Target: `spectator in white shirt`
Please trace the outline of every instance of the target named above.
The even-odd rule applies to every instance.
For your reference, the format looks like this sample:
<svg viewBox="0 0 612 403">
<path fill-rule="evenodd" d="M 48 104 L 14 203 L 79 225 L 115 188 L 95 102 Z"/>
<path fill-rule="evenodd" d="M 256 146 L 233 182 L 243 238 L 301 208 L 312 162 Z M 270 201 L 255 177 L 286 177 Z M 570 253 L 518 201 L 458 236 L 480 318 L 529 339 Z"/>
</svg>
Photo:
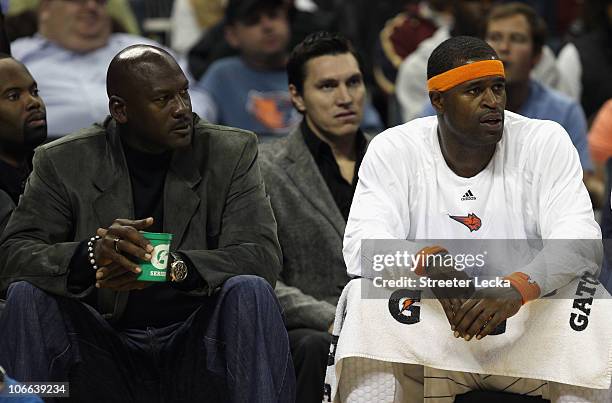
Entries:
<svg viewBox="0 0 612 403">
<path fill-rule="evenodd" d="M 39 9 L 38 19 L 39 31 L 35 36 L 18 39 L 11 44 L 13 56 L 24 63 L 33 76 L 37 78 L 41 94 L 46 100 L 48 119 L 49 138 L 57 138 L 98 121 L 102 121 L 109 113 L 106 91 L 106 71 L 111 60 L 120 51 L 129 46 L 136 44 L 145 44 L 160 46 L 156 42 L 139 36 L 111 32 L 111 19 L 105 6 L 108 0 L 42 0 Z M 193 108 L 201 117 L 206 117 L 206 110 L 203 100 L 200 95 L 191 90 Z"/>
</svg>

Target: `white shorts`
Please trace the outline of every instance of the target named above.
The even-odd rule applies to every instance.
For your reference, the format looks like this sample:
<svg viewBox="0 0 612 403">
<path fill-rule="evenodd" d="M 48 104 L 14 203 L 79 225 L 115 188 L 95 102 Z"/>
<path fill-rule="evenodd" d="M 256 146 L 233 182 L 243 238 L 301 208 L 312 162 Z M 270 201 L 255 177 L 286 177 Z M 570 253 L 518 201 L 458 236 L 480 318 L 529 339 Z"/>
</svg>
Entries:
<svg viewBox="0 0 612 403">
<path fill-rule="evenodd" d="M 612 403 L 610 390 L 593 389 L 533 379 L 468 373 L 464 372 L 442 370 L 414 365 L 394 363 L 355 357 L 342 359 L 342 370 L 338 385 L 338 401 L 352 403 L 368 402 L 437 403 L 453 403 L 456 396 L 474 390 L 500 391 L 529 396 L 540 396 L 554 403 Z"/>
</svg>

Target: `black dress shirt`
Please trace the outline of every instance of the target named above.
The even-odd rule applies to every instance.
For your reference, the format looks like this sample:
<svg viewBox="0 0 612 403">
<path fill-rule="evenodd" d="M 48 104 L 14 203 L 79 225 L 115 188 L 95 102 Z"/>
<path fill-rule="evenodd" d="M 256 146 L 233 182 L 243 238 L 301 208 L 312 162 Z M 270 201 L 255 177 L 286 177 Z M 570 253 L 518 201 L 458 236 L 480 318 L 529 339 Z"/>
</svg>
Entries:
<svg viewBox="0 0 612 403">
<path fill-rule="evenodd" d="M 367 143 L 365 136 L 360 130 L 356 133 L 355 142 L 355 153 L 356 157 L 354 173 L 351 183 L 347 182 L 342 176 L 338 165 L 335 159 L 330 146 L 314 134 L 304 118 L 301 124 L 301 129 L 305 142 L 317 165 L 322 176 L 326 183 L 339 210 L 346 221 L 348 217 L 358 178 L 358 171 L 366 151 Z"/>
<path fill-rule="evenodd" d="M 27 165 L 16 168 L 1 160 L 0 161 L 0 189 L 5 191 L 11 198 L 16 205 L 18 204 L 19 198 L 23 192 L 25 184 L 31 170 L 28 164 Z"/>
</svg>

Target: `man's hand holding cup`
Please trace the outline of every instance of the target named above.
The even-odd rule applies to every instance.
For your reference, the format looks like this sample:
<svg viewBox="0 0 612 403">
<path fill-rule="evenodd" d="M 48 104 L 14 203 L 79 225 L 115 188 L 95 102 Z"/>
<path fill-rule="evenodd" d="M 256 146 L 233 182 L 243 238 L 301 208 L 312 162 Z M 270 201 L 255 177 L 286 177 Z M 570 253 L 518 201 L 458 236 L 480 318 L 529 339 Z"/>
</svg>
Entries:
<svg viewBox="0 0 612 403">
<path fill-rule="evenodd" d="M 146 288 L 150 283 L 137 280 L 142 271 L 136 260 L 150 261 L 154 249 L 149 240 L 144 237 L 140 231 L 150 227 L 153 223 L 153 217 L 140 220 L 116 219 L 108 229 L 100 228 L 96 232 L 100 239 L 95 243 L 94 252 L 94 258 L 99 268 L 96 273 L 96 288 L 107 288 L 117 291 L 126 291 Z"/>
</svg>

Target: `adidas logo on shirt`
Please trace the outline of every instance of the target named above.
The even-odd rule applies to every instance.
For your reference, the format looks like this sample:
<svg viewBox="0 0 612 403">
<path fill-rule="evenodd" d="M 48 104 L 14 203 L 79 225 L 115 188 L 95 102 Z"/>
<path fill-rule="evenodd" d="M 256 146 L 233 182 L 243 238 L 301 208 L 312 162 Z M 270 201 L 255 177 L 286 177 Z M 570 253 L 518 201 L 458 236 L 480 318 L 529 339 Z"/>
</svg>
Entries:
<svg viewBox="0 0 612 403">
<path fill-rule="evenodd" d="M 461 201 L 474 200 L 476 200 L 476 198 L 471 191 L 472 190 L 469 190 L 462 196 Z"/>
</svg>

